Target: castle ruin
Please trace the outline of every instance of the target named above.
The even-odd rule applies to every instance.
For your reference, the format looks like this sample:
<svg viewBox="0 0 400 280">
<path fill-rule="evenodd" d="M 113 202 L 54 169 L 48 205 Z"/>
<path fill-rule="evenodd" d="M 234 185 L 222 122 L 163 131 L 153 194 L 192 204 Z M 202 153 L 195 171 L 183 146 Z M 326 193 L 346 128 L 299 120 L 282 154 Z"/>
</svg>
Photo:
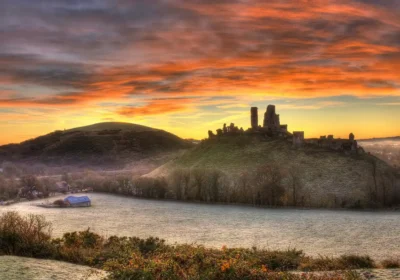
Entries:
<svg viewBox="0 0 400 280">
<path fill-rule="evenodd" d="M 291 142 L 294 148 L 300 148 L 306 145 L 312 145 L 333 150 L 356 153 L 363 148 L 359 148 L 353 132 L 349 134 L 349 139 L 335 139 L 333 135 L 324 136 L 320 136 L 320 138 L 314 138 L 306 139 L 304 131 L 295 131 L 291 134 L 288 130 L 288 125 L 286 124 L 280 125 L 280 115 L 276 113 L 276 109 L 275 105 L 268 105 L 264 114 L 263 125 L 259 125 L 258 118 L 258 107 L 251 107 L 250 112 L 250 121 L 251 127 L 245 131 L 241 127 L 240 129 L 232 122 L 228 127 L 225 123 L 222 129 L 217 129 L 217 134 L 215 134 L 211 131 L 208 132 L 210 138 L 217 138 L 226 135 L 258 135 L 269 138 L 282 138 Z"/>
</svg>

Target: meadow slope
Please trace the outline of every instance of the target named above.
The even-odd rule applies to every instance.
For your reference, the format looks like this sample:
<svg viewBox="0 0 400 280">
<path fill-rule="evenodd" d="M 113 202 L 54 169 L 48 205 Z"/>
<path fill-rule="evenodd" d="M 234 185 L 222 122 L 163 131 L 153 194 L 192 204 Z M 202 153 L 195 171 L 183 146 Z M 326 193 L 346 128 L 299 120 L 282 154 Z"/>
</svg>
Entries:
<svg viewBox="0 0 400 280">
<path fill-rule="evenodd" d="M 370 204 L 372 195 L 376 194 L 376 201 L 392 198 L 397 189 L 394 170 L 384 162 L 368 154 L 350 155 L 310 145 L 297 149 L 293 148 L 290 141 L 282 139 L 271 139 L 267 140 L 256 137 L 239 136 L 237 137 L 223 137 L 219 139 L 207 140 L 196 147 L 188 151 L 182 156 L 165 164 L 146 176 L 151 177 L 168 177 L 175 169 L 194 169 L 198 168 L 215 169 L 222 171 L 232 182 L 237 181 L 242 174 L 251 174 L 264 165 L 271 165 L 279 168 L 282 174 L 282 183 L 289 193 L 294 181 L 304 205 L 314 207 L 340 207 L 365 206 Z"/>
</svg>

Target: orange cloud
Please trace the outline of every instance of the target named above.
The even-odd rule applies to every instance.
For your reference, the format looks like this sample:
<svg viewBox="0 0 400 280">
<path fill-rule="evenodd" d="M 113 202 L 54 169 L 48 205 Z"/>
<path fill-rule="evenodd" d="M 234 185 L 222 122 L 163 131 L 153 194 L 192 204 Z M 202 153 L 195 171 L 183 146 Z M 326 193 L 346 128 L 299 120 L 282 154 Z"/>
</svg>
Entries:
<svg viewBox="0 0 400 280">
<path fill-rule="evenodd" d="M 343 95 L 351 95 L 364 98 L 376 96 L 400 96 L 400 43 L 400 10 L 393 1 L 344 0 L 284 1 L 189 1 L 183 0 L 161 1 L 118 1 L 118 5 L 94 0 L 89 7 L 76 5 L 67 1 L 56 5 L 36 5 L 31 1 L 21 1 L 22 8 L 15 10 L 12 0 L 5 0 L 4 9 L 0 9 L 0 19 L 2 26 L 0 52 L 0 116 L 2 109 L 27 108 L 58 108 L 67 113 L 74 113 L 80 109 L 92 108 L 97 112 L 90 116 L 90 120 L 104 117 L 121 118 L 134 116 L 171 115 L 181 112 L 202 112 L 216 106 L 222 109 L 244 107 L 255 100 L 283 98 L 296 100 Z M 321 108 L 320 104 L 305 104 L 303 108 Z M 212 99 L 215 97 L 227 97 L 227 99 Z"/>
<path fill-rule="evenodd" d="M 173 96 L 202 95 L 206 96 L 247 94 L 296 97 L 346 94 L 363 95 L 398 95 L 399 78 L 398 71 L 399 47 L 395 42 L 399 21 L 388 8 L 348 1 L 315 1 L 257 2 L 256 6 L 236 2 L 210 3 L 181 1 L 183 9 L 196 13 L 202 17 L 195 20 L 184 19 L 178 24 L 172 24 L 169 28 L 151 29 L 147 35 L 140 33 L 138 41 L 130 49 L 128 40 L 121 48 L 125 51 L 144 53 L 146 62 L 140 65 L 124 65 L 120 62 L 103 65 L 84 63 L 61 62 L 42 59 L 37 56 L 0 55 L 0 63 L 8 65 L 1 80 L 10 85 L 24 83 L 51 87 L 68 88 L 74 92 L 45 96 L 7 98 L 0 101 L 1 106 L 34 106 L 38 104 L 45 106 L 71 106 L 84 103 L 121 100 L 136 95 L 162 96 L 167 97 Z M 382 86 L 372 86 L 378 75 Z"/>
<path fill-rule="evenodd" d="M 117 112 L 118 114 L 129 117 L 141 116 L 150 115 L 158 115 L 167 114 L 180 111 L 187 110 L 189 105 L 192 100 L 183 98 L 171 98 L 169 99 L 160 99 L 150 100 L 146 105 L 138 106 L 132 106 L 120 108 Z"/>
</svg>

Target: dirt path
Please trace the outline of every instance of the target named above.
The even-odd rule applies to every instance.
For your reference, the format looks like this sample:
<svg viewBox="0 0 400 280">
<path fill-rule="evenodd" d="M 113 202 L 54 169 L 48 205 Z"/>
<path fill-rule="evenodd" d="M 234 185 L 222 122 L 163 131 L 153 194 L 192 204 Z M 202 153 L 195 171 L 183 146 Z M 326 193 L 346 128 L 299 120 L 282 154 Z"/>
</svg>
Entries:
<svg viewBox="0 0 400 280">
<path fill-rule="evenodd" d="M 81 280 L 98 280 L 106 278 L 106 273 L 100 270 L 96 270 L 86 266 L 76 265 L 64 262 L 49 260 L 43 260 L 39 259 L 10 256 L 0 256 L 0 279 L 15 280 L 68 280 L 72 279 Z"/>
<path fill-rule="evenodd" d="M 361 274 L 361 275 L 364 279 L 383 280 L 395 280 L 400 279 L 400 269 L 376 269 L 368 270 L 370 269 L 365 269 L 363 270 L 357 270 L 357 272 Z"/>
<path fill-rule="evenodd" d="M 361 279 L 366 280 L 400 280 L 400 269 L 360 269 L 352 271 L 333 271 L 311 272 L 306 273 L 302 272 L 292 272 L 297 275 L 302 275 L 304 274 L 308 276 L 303 279 L 317 279 L 321 278 L 325 279 L 324 277 L 335 279 L 346 279 L 346 277 L 352 276 L 356 278 L 353 279 L 358 279 L 354 276 L 361 276 Z M 352 279 L 354 278 L 349 277 Z"/>
</svg>

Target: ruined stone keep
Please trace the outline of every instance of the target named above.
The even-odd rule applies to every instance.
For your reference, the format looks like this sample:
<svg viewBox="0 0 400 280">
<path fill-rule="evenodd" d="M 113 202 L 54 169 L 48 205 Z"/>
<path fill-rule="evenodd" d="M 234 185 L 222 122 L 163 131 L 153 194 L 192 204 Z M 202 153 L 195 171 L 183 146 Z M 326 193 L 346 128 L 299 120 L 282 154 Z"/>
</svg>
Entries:
<svg viewBox="0 0 400 280">
<path fill-rule="evenodd" d="M 278 114 L 277 116 L 275 109 L 275 105 L 268 105 L 266 111 L 264 115 L 264 120 L 263 127 L 268 129 L 272 131 L 278 131 L 280 128 L 280 119 Z"/>
</svg>

